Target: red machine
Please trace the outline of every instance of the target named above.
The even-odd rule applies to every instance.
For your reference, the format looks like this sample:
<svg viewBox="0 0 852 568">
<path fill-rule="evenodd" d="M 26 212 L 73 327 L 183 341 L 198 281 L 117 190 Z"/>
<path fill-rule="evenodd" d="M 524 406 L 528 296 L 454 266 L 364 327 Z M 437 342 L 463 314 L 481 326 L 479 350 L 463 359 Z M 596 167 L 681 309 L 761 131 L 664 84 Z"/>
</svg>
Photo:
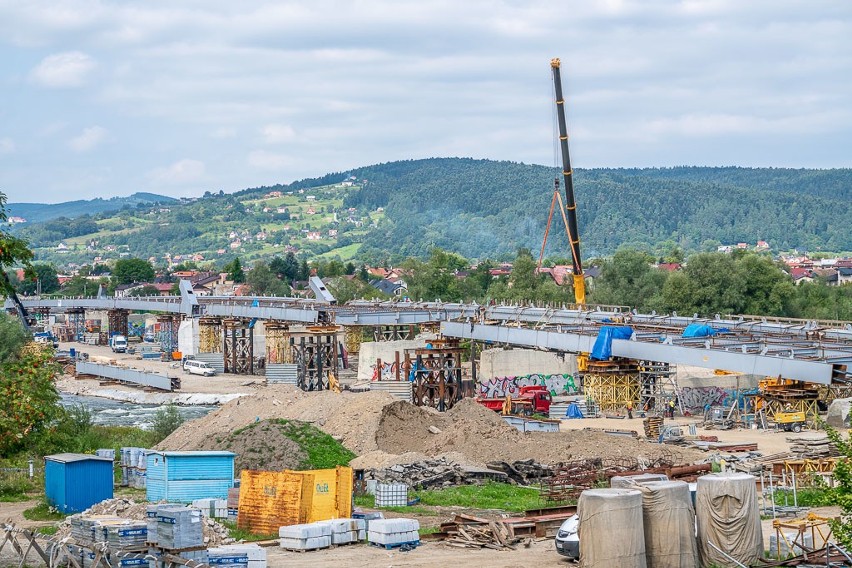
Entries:
<svg viewBox="0 0 852 568">
<path fill-rule="evenodd" d="M 552 399 L 550 392 L 543 386 L 525 386 L 520 388 L 520 393 L 514 397 L 511 394 L 504 398 L 476 398 L 477 402 L 492 410 L 507 415 L 521 415 L 530 416 L 534 414 L 542 414 L 548 417 Z"/>
</svg>

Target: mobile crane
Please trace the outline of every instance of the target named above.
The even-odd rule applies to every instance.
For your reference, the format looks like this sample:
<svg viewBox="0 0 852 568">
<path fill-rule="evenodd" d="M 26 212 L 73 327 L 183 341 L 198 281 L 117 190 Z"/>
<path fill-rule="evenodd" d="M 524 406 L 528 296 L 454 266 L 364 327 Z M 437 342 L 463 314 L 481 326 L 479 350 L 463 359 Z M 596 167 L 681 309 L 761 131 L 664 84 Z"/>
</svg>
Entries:
<svg viewBox="0 0 852 568">
<path fill-rule="evenodd" d="M 555 97 L 560 145 L 561 149 L 562 169 L 566 199 L 565 206 L 569 243 L 571 249 L 573 269 L 573 282 L 575 303 L 579 305 L 585 305 L 585 282 L 580 252 L 580 240 L 577 221 L 576 206 L 573 183 L 573 173 L 569 153 L 567 127 L 561 79 L 561 62 L 559 58 L 550 60 L 555 90 Z M 554 183 L 558 186 L 559 181 L 557 177 Z"/>
</svg>

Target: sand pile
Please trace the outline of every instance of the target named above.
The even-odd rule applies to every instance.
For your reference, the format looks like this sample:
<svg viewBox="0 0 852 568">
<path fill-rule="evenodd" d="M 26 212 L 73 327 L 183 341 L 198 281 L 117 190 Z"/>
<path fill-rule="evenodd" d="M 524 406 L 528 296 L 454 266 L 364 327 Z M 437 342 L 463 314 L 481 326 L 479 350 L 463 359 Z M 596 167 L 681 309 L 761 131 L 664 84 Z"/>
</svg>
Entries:
<svg viewBox="0 0 852 568">
<path fill-rule="evenodd" d="M 165 450 L 188 450 L 202 448 L 210 436 L 223 438 L 233 431 L 258 421 L 274 418 L 293 419 L 311 423 L 327 433 L 338 438 L 348 449 L 359 454 L 378 449 L 376 437 L 383 407 L 395 400 L 390 394 L 379 392 L 355 393 L 305 392 L 289 385 L 277 385 L 264 388 L 255 394 L 229 402 L 206 416 L 184 424 L 155 448 Z"/>
<path fill-rule="evenodd" d="M 540 463 L 553 464 L 588 458 L 644 458 L 650 461 L 673 448 L 622 436 L 614 436 L 596 431 L 568 431 L 556 433 L 523 433 L 505 423 L 499 415 L 470 399 L 463 400 L 445 414 L 394 399 L 390 394 L 377 392 L 359 393 L 306 392 L 284 385 L 264 388 L 256 394 L 230 402 L 214 412 L 184 425 L 158 445 L 158 449 L 180 450 L 202 448 L 209 438 L 223 438 L 233 431 L 256 421 L 272 418 L 286 418 L 309 422 L 342 442 L 344 446 L 362 457 L 353 461 L 353 467 L 369 469 L 416 462 L 428 458 L 451 456 L 452 462 L 468 465 L 481 465 L 491 461 L 517 461 L 531 458 Z M 678 447 L 675 452 L 680 461 L 688 463 L 704 458 L 703 452 Z"/>
</svg>

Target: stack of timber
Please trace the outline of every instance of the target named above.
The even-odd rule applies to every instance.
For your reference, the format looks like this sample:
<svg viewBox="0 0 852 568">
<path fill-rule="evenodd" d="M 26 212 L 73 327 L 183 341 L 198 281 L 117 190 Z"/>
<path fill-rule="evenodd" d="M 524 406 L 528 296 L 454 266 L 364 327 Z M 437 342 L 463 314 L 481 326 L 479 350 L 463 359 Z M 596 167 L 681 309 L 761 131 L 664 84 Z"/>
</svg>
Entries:
<svg viewBox="0 0 852 568">
<path fill-rule="evenodd" d="M 517 544 L 521 543 L 524 539 L 515 535 L 512 526 L 500 521 L 490 521 L 487 525 L 471 526 L 457 525 L 456 534 L 445 541 L 447 545 L 462 548 L 472 548 L 477 549 L 486 548 L 498 550 L 505 549 L 515 550 Z M 529 546 L 530 540 L 528 538 L 525 546 Z"/>
<path fill-rule="evenodd" d="M 502 524 L 509 532 L 510 537 L 521 539 L 528 537 L 540 538 L 555 535 L 560 525 L 567 519 L 576 513 L 576 506 L 559 506 L 526 511 L 525 516 L 505 518 L 497 521 L 465 514 L 456 514 L 452 520 L 440 524 L 440 532 L 434 534 L 433 538 L 445 540 L 453 539 L 470 540 L 462 534 L 462 530 L 469 535 L 480 531 L 493 532 L 492 524 L 496 523 L 499 531 Z M 457 543 L 455 545 L 469 547 L 467 542 Z"/>
<path fill-rule="evenodd" d="M 659 438 L 661 428 L 664 421 L 663 417 L 655 416 L 649 416 L 643 420 L 644 433 L 646 437 L 655 440 Z"/>
<path fill-rule="evenodd" d="M 836 456 L 840 454 L 831 443 L 826 434 L 810 434 L 803 436 L 788 437 L 786 441 L 791 444 L 791 452 L 801 458 L 818 458 Z"/>
</svg>

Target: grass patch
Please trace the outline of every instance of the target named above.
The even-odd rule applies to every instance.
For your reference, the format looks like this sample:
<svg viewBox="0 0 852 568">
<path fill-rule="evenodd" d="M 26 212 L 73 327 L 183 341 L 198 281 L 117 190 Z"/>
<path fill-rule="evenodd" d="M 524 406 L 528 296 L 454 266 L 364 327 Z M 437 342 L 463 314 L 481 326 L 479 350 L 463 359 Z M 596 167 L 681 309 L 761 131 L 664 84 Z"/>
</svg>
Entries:
<svg viewBox="0 0 852 568">
<path fill-rule="evenodd" d="M 457 506 L 474 509 L 495 509 L 513 512 L 521 512 L 534 508 L 542 506 L 542 501 L 538 489 L 507 484 L 491 482 L 481 486 L 473 485 L 460 486 L 437 490 L 428 490 L 415 492 L 422 505 L 447 506 Z"/>
<path fill-rule="evenodd" d="M 229 536 L 238 541 L 253 542 L 258 541 L 279 539 L 277 534 L 266 535 L 264 534 L 256 534 L 246 530 L 238 528 L 235 522 L 224 520 L 218 521 L 229 530 Z"/>
<path fill-rule="evenodd" d="M 437 533 L 441 531 L 440 527 L 426 527 L 424 528 L 420 528 L 418 532 L 420 536 Z"/>
<path fill-rule="evenodd" d="M 837 498 L 832 490 L 825 488 L 818 488 L 801 488 L 797 490 L 796 495 L 797 505 L 800 507 L 818 507 L 829 506 L 837 504 Z M 775 490 L 774 495 L 774 501 L 776 505 L 793 506 L 794 502 L 793 492 L 786 490 Z"/>
<path fill-rule="evenodd" d="M 27 520 L 36 521 L 58 521 L 63 520 L 66 516 L 49 505 L 46 501 L 43 501 L 34 507 L 23 511 L 23 515 Z"/>
<path fill-rule="evenodd" d="M 59 528 L 56 524 L 51 526 L 46 526 L 37 528 L 36 531 L 41 534 L 46 536 L 50 536 L 54 535 L 58 532 Z"/>
<path fill-rule="evenodd" d="M 307 454 L 307 458 L 302 465 L 302 469 L 325 469 L 348 465 L 350 461 L 357 456 L 345 447 L 341 443 L 312 425 L 304 422 L 281 419 L 273 421 L 282 427 L 281 431 L 285 436 L 298 444 Z"/>
<path fill-rule="evenodd" d="M 541 507 L 545 505 L 540 496 L 538 489 L 501 483 L 490 482 L 484 485 L 467 485 L 435 490 L 416 490 L 410 493 L 411 498 L 420 498 L 419 505 L 408 507 L 387 507 L 382 510 L 404 513 L 435 515 L 434 511 L 424 508 L 429 506 L 452 507 L 461 507 L 471 509 L 493 509 L 511 512 L 523 512 L 527 510 Z M 375 508 L 375 498 L 371 495 L 359 495 L 355 497 L 355 506 L 367 508 Z"/>
</svg>

